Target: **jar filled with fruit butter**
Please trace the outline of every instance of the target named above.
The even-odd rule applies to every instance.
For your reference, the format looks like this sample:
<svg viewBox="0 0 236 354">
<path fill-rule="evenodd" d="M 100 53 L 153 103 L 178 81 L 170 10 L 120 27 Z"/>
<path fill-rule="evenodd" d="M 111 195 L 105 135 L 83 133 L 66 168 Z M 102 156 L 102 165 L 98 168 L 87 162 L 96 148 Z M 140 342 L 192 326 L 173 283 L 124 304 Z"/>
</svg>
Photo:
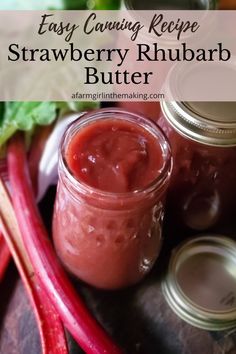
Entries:
<svg viewBox="0 0 236 354">
<path fill-rule="evenodd" d="M 59 179 L 53 219 L 53 235 L 55 247 L 61 261 L 70 272 L 82 280 L 96 287 L 106 289 L 115 289 L 131 285 L 141 280 L 152 268 L 160 252 L 162 241 L 162 225 L 166 193 L 172 168 L 172 158 L 168 142 L 161 130 L 157 125 L 143 117 L 117 109 L 109 108 L 85 114 L 82 118 L 77 120 L 69 127 L 64 136 L 59 153 Z"/>
<path fill-rule="evenodd" d="M 124 0 L 122 4 L 122 9 L 125 10 L 175 10 L 212 10 L 216 9 L 217 4 L 217 0 L 152 0 L 145 1 L 139 0 Z M 160 101 L 124 101 L 116 103 L 119 107 L 144 115 L 152 120 L 157 121 L 159 117 L 160 113 Z M 158 72 L 159 72 L 159 78 L 161 82 L 165 80 L 164 79 L 167 74 L 167 65 L 163 65 L 163 63 L 157 63 L 159 66 Z M 155 39 L 150 35 L 150 41 L 154 43 Z M 160 77 L 163 76 L 163 80 Z"/>
<path fill-rule="evenodd" d="M 181 226 L 200 231 L 212 228 L 216 226 L 222 226 L 227 225 L 234 213 L 236 208 L 236 102 L 184 102 L 170 101 L 161 103 L 162 114 L 159 120 L 159 124 L 168 136 L 172 149 L 174 165 L 172 178 L 169 191 L 168 202 L 169 218 L 172 225 Z"/>
</svg>

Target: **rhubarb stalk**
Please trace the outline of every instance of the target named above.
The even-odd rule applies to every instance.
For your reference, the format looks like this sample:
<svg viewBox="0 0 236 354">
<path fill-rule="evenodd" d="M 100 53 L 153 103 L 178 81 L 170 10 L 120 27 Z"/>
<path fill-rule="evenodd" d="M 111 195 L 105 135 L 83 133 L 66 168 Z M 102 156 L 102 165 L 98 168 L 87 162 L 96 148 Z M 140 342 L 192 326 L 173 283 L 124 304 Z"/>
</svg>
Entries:
<svg viewBox="0 0 236 354">
<path fill-rule="evenodd" d="M 3 234 L 7 244 L 23 281 L 27 292 L 31 301 L 37 321 L 41 340 L 43 354 L 68 354 L 67 344 L 63 326 L 59 317 L 44 290 L 39 283 L 37 277 L 34 273 L 32 265 L 25 251 L 21 235 L 15 215 L 15 213 L 3 181 L 0 178 L 0 228 Z"/>
<path fill-rule="evenodd" d="M 0 281 L 2 281 L 4 277 L 6 270 L 10 262 L 11 257 L 9 249 L 5 241 L 3 236 L 0 231 Z M 0 159 L 0 177 L 4 180 L 6 181 L 8 178 L 7 167 L 6 160 L 4 159 Z"/>
<path fill-rule="evenodd" d="M 1 282 L 4 276 L 9 263 L 11 257 L 10 252 L 1 233 L 0 234 L 0 282 Z"/>
<path fill-rule="evenodd" d="M 34 197 L 32 187 L 30 181 L 27 163 L 24 143 L 20 135 L 16 135 L 10 142 L 8 149 L 8 159 L 9 175 L 12 191 L 14 208 L 25 246 L 29 257 L 33 265 L 34 271 L 37 275 L 42 285 L 58 312 L 66 327 L 70 332 L 81 347 L 87 354 L 120 354 L 121 351 L 114 343 L 104 330 L 90 314 L 82 301 L 72 286 L 65 272 L 57 259 L 46 230 L 41 219 Z"/>
</svg>

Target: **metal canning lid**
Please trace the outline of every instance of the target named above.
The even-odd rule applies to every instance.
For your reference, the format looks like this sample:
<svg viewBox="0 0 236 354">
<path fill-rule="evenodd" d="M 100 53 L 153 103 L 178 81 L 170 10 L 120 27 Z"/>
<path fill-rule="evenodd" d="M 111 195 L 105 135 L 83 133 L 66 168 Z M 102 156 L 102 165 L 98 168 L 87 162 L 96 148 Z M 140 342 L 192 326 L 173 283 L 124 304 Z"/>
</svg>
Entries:
<svg viewBox="0 0 236 354">
<path fill-rule="evenodd" d="M 168 273 L 162 283 L 162 290 L 165 298 L 174 312 L 181 318 L 192 325 L 203 329 L 212 330 L 224 330 L 236 327 L 236 242 L 226 237 L 219 235 L 208 235 L 195 238 L 189 240 L 173 251 L 169 265 Z"/>
<path fill-rule="evenodd" d="M 140 0 L 124 0 L 123 3 L 123 7 L 129 10 L 201 10 L 216 9 L 216 1 L 214 0 L 194 0 L 196 1 L 188 0 L 178 0 L 180 1 L 172 0 L 149 0 L 145 2 L 146 1 Z"/>
<path fill-rule="evenodd" d="M 162 101 L 161 103 L 162 111 L 165 117 L 174 128 L 178 132 L 186 137 L 203 144 L 215 146 L 236 146 L 236 102 L 192 102 Z"/>
<path fill-rule="evenodd" d="M 220 99 L 220 92 L 218 97 L 215 88 L 215 84 L 214 80 L 209 80 L 209 77 L 216 76 L 220 81 L 220 76 L 217 76 L 219 72 L 219 64 L 216 63 L 207 68 L 198 63 L 186 65 L 179 63 L 172 67 L 167 76 L 163 89 L 167 100 L 161 102 L 162 111 L 165 117 L 173 127 L 176 130 L 182 135 L 188 138 L 203 144 L 215 146 L 236 146 L 236 102 L 233 100 L 222 102 Z M 221 86 L 228 90 L 232 85 L 232 92 L 235 92 L 235 80 L 230 78 L 235 78 L 236 72 L 236 58 L 234 63 L 227 63 L 221 64 L 221 69 L 224 64 L 224 79 Z M 209 93 L 209 97 L 219 98 L 209 101 L 200 100 L 202 96 L 201 90 L 202 84 Z M 188 101 L 181 101 L 180 97 L 196 97 L 193 88 L 197 89 L 198 99 L 194 102 L 189 99 Z M 208 76 L 206 75 L 207 70 Z"/>
</svg>

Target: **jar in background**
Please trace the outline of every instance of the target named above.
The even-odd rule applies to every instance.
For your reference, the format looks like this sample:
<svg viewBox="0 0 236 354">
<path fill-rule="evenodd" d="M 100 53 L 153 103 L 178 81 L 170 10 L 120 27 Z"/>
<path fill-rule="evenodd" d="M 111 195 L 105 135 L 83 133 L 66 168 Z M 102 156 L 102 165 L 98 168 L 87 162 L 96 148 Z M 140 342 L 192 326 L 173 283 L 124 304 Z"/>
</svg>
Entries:
<svg viewBox="0 0 236 354">
<path fill-rule="evenodd" d="M 160 251 L 161 243 L 162 224 L 166 191 L 170 177 L 172 162 L 169 145 L 161 130 L 152 122 L 142 117 L 116 109 L 105 109 L 89 113 L 72 124 L 64 135 L 59 154 L 59 179 L 53 219 L 53 237 L 56 250 L 60 259 L 68 270 L 82 280 L 98 288 L 113 289 L 128 286 L 141 280 L 151 269 Z M 100 178 L 102 188 L 95 187 L 75 175 L 70 164 L 69 155 L 72 144 L 78 138 L 79 144 L 84 144 L 89 152 L 88 158 L 90 162 L 96 164 L 100 158 L 104 168 L 99 167 L 95 177 L 90 173 L 89 178 Z M 159 169 L 151 168 L 148 164 L 147 173 L 155 173 L 155 178 L 147 185 L 124 192 L 116 192 L 110 191 L 118 183 L 119 187 L 126 183 L 124 173 L 132 174 L 132 166 L 140 163 L 138 159 L 146 156 L 145 144 L 149 144 L 149 154 L 148 159 L 153 158 L 158 161 Z M 113 163 L 109 158 L 110 153 L 117 161 L 111 170 L 120 173 L 118 181 L 113 175 L 106 174 L 106 165 Z M 76 161 L 79 157 L 74 152 L 72 158 Z M 138 152 L 138 147 L 133 149 L 133 144 L 142 146 Z M 107 138 L 103 133 L 108 130 Z M 89 137 L 96 136 L 96 141 Z M 128 150 L 124 151 L 125 143 Z M 94 154 L 88 149 L 95 150 Z"/>
<path fill-rule="evenodd" d="M 159 124 L 165 132 L 170 142 L 173 155 L 173 172 L 168 197 L 168 208 L 169 214 L 168 221 L 171 225 L 187 227 L 193 230 L 205 230 L 217 226 L 225 226 L 235 212 L 236 204 L 236 102 L 181 102 L 171 101 L 169 102 L 162 102 L 162 115 L 159 121 Z"/>
<path fill-rule="evenodd" d="M 236 8 L 236 1 L 234 0 L 218 0 L 218 8 L 224 10 L 235 10 Z"/>
<path fill-rule="evenodd" d="M 128 10 L 211 10 L 216 9 L 216 0 L 198 0 L 194 1 L 190 0 L 149 0 L 145 2 L 141 0 L 124 0 L 122 6 L 123 9 Z M 159 117 L 161 109 L 160 108 L 160 101 L 141 101 L 137 102 L 127 101 L 122 102 L 118 102 L 117 105 L 119 107 L 136 113 L 141 114 L 155 121 L 157 121 Z M 161 82 L 164 81 L 166 74 L 166 69 L 167 65 L 161 65 L 160 69 L 158 69 L 160 77 L 163 76 L 163 80 L 160 79 Z M 155 38 L 151 40 L 151 35 L 150 37 L 151 42 L 155 42 Z M 160 66 L 160 62 L 156 64 Z"/>
<path fill-rule="evenodd" d="M 152 101 L 148 102 L 149 101 L 119 101 L 121 102 L 117 102 L 117 106 L 120 108 L 145 116 L 154 121 L 157 121 L 160 115 L 160 101 L 156 102 Z"/>
<path fill-rule="evenodd" d="M 195 1 L 189 0 L 150 0 L 145 2 L 141 0 L 124 0 L 123 3 L 123 8 L 130 10 L 212 10 L 216 9 L 217 4 L 217 0 L 193 0 Z"/>
</svg>

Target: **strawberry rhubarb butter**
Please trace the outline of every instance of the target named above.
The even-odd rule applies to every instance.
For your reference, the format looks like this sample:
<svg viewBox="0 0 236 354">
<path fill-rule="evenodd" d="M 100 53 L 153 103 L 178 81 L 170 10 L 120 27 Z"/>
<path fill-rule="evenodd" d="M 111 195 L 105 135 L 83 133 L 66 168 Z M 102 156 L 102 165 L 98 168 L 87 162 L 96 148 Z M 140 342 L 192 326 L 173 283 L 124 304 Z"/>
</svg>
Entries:
<svg viewBox="0 0 236 354">
<path fill-rule="evenodd" d="M 59 179 L 53 219 L 53 233 L 54 243 L 59 257 L 64 265 L 69 271 L 82 280 L 99 288 L 114 289 L 127 286 L 138 282 L 152 267 L 160 251 L 162 225 L 165 197 L 171 170 L 171 156 L 168 142 L 160 129 L 149 120 L 131 113 L 117 109 L 107 109 L 88 113 L 73 123 L 68 129 L 64 136 L 59 154 Z"/>
</svg>

